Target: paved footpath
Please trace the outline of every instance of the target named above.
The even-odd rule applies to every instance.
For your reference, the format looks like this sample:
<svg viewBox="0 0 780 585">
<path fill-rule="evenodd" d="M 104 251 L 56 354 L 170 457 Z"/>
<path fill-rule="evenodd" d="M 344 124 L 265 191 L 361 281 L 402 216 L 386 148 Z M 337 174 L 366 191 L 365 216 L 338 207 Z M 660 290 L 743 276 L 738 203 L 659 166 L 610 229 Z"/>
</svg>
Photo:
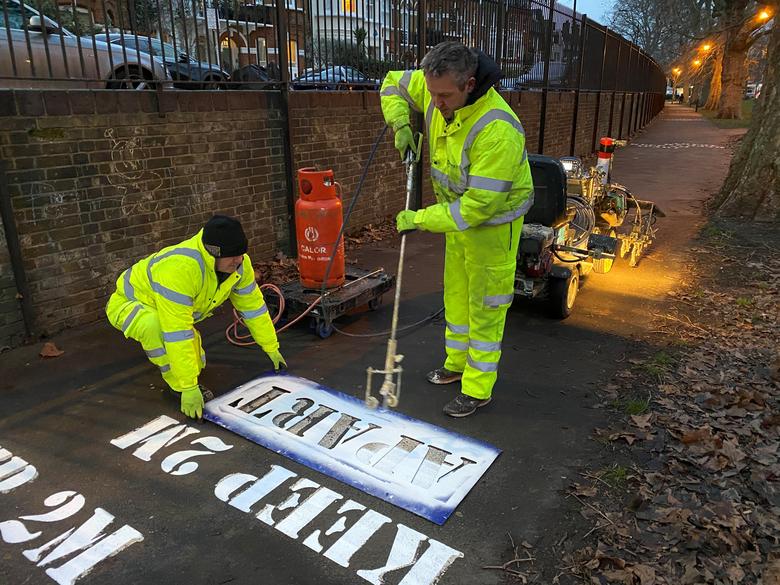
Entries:
<svg viewBox="0 0 780 585">
<path fill-rule="evenodd" d="M 2 583 L 112 583 L 344 585 L 353 583 L 493 585 L 503 581 L 499 574 L 481 567 L 497 564 L 507 552 L 507 532 L 543 552 L 565 534 L 574 535 L 579 528 L 574 503 L 563 494 L 581 465 L 603 455 L 589 437 L 605 416 L 595 405 L 593 389 L 607 382 L 647 329 L 649 319 L 680 279 L 679 267 L 691 258 L 690 241 L 700 224 L 702 201 L 718 187 L 728 169 L 730 138 L 738 132 L 719 129 L 688 108 L 672 104 L 626 148 L 617 151 L 614 177 L 642 198 L 655 200 L 668 215 L 659 224 L 658 241 L 636 270 L 619 261 L 611 273 L 587 278 L 571 319 L 551 322 L 535 306 L 517 305 L 509 314 L 499 380 L 492 404 L 463 421 L 446 418 L 440 408 L 458 388 L 427 385 L 423 373 L 442 362 L 442 322 L 402 335 L 399 345 L 406 376 L 399 412 L 488 443 L 504 451 L 442 527 L 254 444 L 212 423 L 191 425 L 191 435 L 175 444 L 160 436 L 150 441 L 115 440 L 163 415 L 182 421 L 175 404 L 159 394 L 159 378 L 137 348 L 103 323 L 62 333 L 53 340 L 66 354 L 46 361 L 37 356 L 39 345 L 2 353 L 0 360 L 0 470 L 0 556 Z M 337 336 L 321 341 L 303 327 L 282 336 L 283 351 L 294 374 L 360 397 L 367 367 L 383 365 L 386 340 Z M 414 322 L 441 307 L 442 238 L 420 233 L 411 238 L 401 322 Z M 209 364 L 201 381 L 221 394 L 258 375 L 267 365 L 259 351 L 231 347 L 224 340 L 225 312 L 208 322 L 202 331 Z M 250 506 L 231 505 L 221 490 L 228 478 L 269 478 L 269 472 L 285 476 Z M 309 523 L 295 531 L 281 521 L 302 509 L 294 490 L 310 495 L 321 485 L 339 501 L 310 515 Z M 396 268 L 397 240 L 364 247 L 356 257 L 360 266 Z M 354 334 L 386 329 L 390 312 L 389 299 L 380 311 L 350 316 L 341 326 Z M 350 532 L 358 517 L 382 519 L 370 527 Z M 17 477 L 17 488 L 4 480 Z M 349 510 L 339 507 L 351 498 Z"/>
</svg>

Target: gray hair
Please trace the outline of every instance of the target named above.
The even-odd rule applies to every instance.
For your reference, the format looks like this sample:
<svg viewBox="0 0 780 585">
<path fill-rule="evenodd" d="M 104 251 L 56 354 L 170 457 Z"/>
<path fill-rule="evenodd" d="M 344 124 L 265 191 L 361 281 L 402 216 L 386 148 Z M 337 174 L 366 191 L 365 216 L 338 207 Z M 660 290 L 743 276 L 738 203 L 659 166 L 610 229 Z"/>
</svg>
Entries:
<svg viewBox="0 0 780 585">
<path fill-rule="evenodd" d="M 456 41 L 446 41 L 437 45 L 425 55 L 421 63 L 421 67 L 424 73 L 436 77 L 440 77 L 448 72 L 452 73 L 461 91 L 469 79 L 475 75 L 477 69 L 478 57 L 475 51 Z"/>
</svg>

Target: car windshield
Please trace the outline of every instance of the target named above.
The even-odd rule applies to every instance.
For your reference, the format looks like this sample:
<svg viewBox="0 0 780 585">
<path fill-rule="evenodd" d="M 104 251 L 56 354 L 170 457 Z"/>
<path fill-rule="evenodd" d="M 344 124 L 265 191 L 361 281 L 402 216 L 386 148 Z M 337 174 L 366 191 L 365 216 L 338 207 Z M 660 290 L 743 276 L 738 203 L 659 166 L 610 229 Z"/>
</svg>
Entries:
<svg viewBox="0 0 780 585">
<path fill-rule="evenodd" d="M 33 12 L 26 6 L 23 7 L 15 2 L 8 2 L 6 10 L 7 10 L 7 19 L 6 16 L 6 11 L 0 10 L 0 28 L 4 29 L 7 27 L 11 29 L 23 30 L 25 26 L 25 23 L 29 23 L 30 17 L 38 13 Z"/>
<path fill-rule="evenodd" d="M 137 36 L 130 34 L 116 37 L 111 41 L 115 44 L 124 44 L 126 47 L 144 52 L 165 59 L 172 60 L 176 60 L 176 52 L 172 46 L 168 44 L 152 38 Z"/>
<path fill-rule="evenodd" d="M 309 73 L 298 78 L 298 81 L 306 82 L 327 81 L 337 81 L 340 76 L 339 74 L 338 76 L 334 67 L 323 69 Z"/>
</svg>

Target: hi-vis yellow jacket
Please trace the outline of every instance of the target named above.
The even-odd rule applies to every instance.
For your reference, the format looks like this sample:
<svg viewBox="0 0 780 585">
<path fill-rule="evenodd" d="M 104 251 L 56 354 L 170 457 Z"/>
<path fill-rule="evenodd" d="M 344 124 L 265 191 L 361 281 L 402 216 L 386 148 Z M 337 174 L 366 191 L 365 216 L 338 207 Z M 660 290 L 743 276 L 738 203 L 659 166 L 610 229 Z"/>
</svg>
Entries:
<svg viewBox="0 0 780 585">
<path fill-rule="evenodd" d="M 525 137 L 521 123 L 509 106 L 492 87 L 474 102 L 456 111 L 452 121 L 448 123 L 433 103 L 426 87 L 423 70 L 409 71 L 392 71 L 387 74 L 381 89 L 381 105 L 386 123 L 395 130 L 409 123 L 410 109 L 425 113 L 425 123 L 428 134 L 432 181 L 438 204 L 417 211 L 414 223 L 421 229 L 433 232 L 453 232 L 484 225 L 502 225 L 525 215 L 533 203 L 533 184 L 525 146 Z"/>
<path fill-rule="evenodd" d="M 193 324 L 205 319 L 229 298 L 232 304 L 241 314 L 253 338 L 266 353 L 277 350 L 279 346 L 275 329 L 262 295 L 255 281 L 254 271 L 249 258 L 245 253 L 241 267 L 220 284 L 215 269 L 215 258 L 203 248 L 201 229 L 195 236 L 178 244 L 166 248 L 141 260 L 122 273 L 117 282 L 117 293 L 123 293 L 127 299 L 155 309 L 158 315 L 166 352 L 170 361 L 171 372 L 183 390 L 196 386 L 200 367 L 200 350 Z M 137 305 L 125 320 L 129 324 L 141 307 Z"/>
</svg>

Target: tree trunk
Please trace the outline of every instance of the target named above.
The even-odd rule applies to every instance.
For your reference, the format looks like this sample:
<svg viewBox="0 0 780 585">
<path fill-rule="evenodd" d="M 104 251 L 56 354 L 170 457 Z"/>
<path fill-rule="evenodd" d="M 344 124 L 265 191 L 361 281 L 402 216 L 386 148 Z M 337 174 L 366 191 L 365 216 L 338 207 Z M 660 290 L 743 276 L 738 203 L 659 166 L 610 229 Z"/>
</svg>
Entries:
<svg viewBox="0 0 780 585">
<path fill-rule="evenodd" d="M 734 119 L 741 119 L 741 108 L 745 84 L 747 77 L 747 55 L 748 47 L 747 38 L 750 32 L 744 28 L 747 0 L 732 0 L 725 9 L 722 25 L 725 30 L 721 78 L 722 84 L 722 91 L 718 107 L 717 118 Z"/>
<path fill-rule="evenodd" d="M 708 99 L 704 108 L 708 110 L 713 110 L 717 109 L 720 99 L 722 91 L 722 75 L 723 53 L 721 49 L 717 49 L 715 60 L 713 67 L 713 73 L 710 85 Z"/>
<path fill-rule="evenodd" d="M 715 202 L 715 207 L 718 215 L 754 219 L 758 221 L 780 221 L 780 26 L 776 23 L 771 32 L 761 94 L 754 108 L 751 126 L 731 164 L 729 174 Z"/>
<path fill-rule="evenodd" d="M 721 77 L 722 83 L 721 94 L 718 106 L 717 118 L 732 119 L 742 119 L 742 103 L 745 85 L 747 78 L 747 51 L 738 44 L 733 44 L 724 48 Z"/>
</svg>

